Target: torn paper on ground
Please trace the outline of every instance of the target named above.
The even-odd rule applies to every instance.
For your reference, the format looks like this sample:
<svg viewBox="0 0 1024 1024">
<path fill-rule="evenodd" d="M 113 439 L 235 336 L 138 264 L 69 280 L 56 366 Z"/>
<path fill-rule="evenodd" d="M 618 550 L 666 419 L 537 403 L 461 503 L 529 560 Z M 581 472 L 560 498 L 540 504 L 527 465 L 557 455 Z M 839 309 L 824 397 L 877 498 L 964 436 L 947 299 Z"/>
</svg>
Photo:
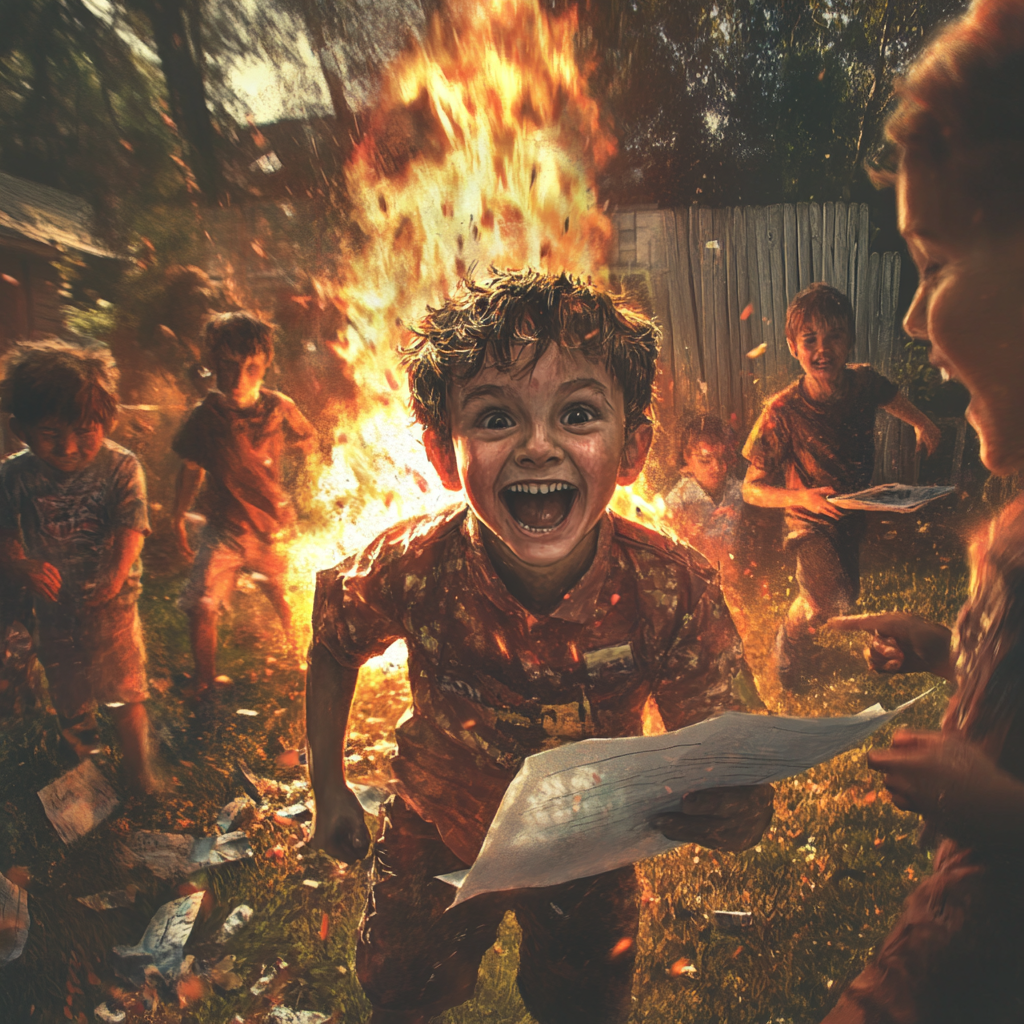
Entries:
<svg viewBox="0 0 1024 1024">
<path fill-rule="evenodd" d="M 93 910 L 100 911 L 130 907 L 134 902 L 139 888 L 130 884 L 126 889 L 106 891 L 77 898 L 80 903 Z"/>
<path fill-rule="evenodd" d="M 237 831 L 218 836 L 198 838 L 184 834 L 138 831 L 130 835 L 124 845 L 126 866 L 145 865 L 156 877 L 167 880 L 190 874 L 203 868 L 252 857 L 253 852 L 243 831 Z"/>
<path fill-rule="evenodd" d="M 122 1010 L 111 1010 L 106 1003 L 101 1003 L 95 1008 L 94 1012 L 96 1019 L 104 1024 L 122 1024 L 126 1019 L 126 1013 Z"/>
<path fill-rule="evenodd" d="M 245 810 L 251 807 L 255 807 L 255 803 L 252 798 L 247 795 L 237 797 L 222 808 L 216 823 L 218 829 L 223 833 L 227 833 Z"/>
<path fill-rule="evenodd" d="M 140 942 L 134 946 L 121 945 L 113 947 L 113 951 L 125 962 L 127 975 L 133 983 L 140 986 L 145 983 L 146 967 L 155 967 L 164 979 L 170 981 L 177 977 L 181 970 L 184 959 L 183 948 L 189 937 L 198 914 L 205 892 L 199 891 L 163 905 L 152 918 Z"/>
<path fill-rule="evenodd" d="M 854 716 L 809 718 L 759 715 L 731 712 L 666 734 L 638 737 L 586 739 L 528 756 L 506 792 L 472 868 L 440 877 L 458 888 L 452 907 L 485 892 L 553 885 L 606 872 L 664 852 L 678 846 L 648 824 L 653 815 L 678 811 L 681 798 L 687 793 L 718 787 L 758 785 L 794 776 L 856 745 L 920 697 L 886 713 L 878 704 Z"/>
<path fill-rule="evenodd" d="M 74 768 L 38 792 L 46 814 L 61 838 L 67 845 L 85 835 L 106 818 L 118 805 L 119 801 L 114 791 L 91 759 L 86 759 Z"/>
<path fill-rule="evenodd" d="M 329 1015 L 310 1010 L 295 1010 L 277 1005 L 265 1017 L 266 1022 L 276 1024 L 322 1024 L 329 1019 Z"/>
<path fill-rule="evenodd" d="M 349 787 L 365 812 L 373 815 L 377 814 L 381 805 L 389 798 L 390 794 L 387 790 L 380 786 L 355 783 L 349 783 Z"/>
<path fill-rule="evenodd" d="M 0 873 L 0 967 L 17 959 L 22 955 L 27 940 L 30 923 L 27 893 Z"/>
<path fill-rule="evenodd" d="M 215 937 L 214 941 L 220 943 L 226 942 L 249 923 L 253 914 L 253 909 L 244 903 L 233 909 L 226 919 Z"/>
</svg>

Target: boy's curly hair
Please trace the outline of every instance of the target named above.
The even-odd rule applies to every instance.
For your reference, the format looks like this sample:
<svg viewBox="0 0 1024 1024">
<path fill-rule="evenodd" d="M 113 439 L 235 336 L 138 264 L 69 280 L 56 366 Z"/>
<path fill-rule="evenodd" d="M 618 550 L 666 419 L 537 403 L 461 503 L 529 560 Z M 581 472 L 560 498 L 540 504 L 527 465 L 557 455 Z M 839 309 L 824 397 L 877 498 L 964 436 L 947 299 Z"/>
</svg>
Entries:
<svg viewBox="0 0 1024 1024">
<path fill-rule="evenodd" d="M 117 389 L 119 373 L 110 350 L 100 345 L 84 346 L 54 338 L 16 343 L 2 360 L 3 379 L 0 383 L 0 409 L 30 428 L 47 417 L 54 416 L 71 425 L 101 424 L 107 433 L 112 429 L 118 413 Z"/>
<path fill-rule="evenodd" d="M 793 341 L 802 327 L 810 320 L 815 320 L 830 326 L 841 326 L 846 329 L 852 346 L 855 336 L 855 326 L 854 313 L 849 297 L 843 292 L 823 282 L 817 282 L 795 295 L 788 306 L 786 313 L 785 333 L 788 340 Z"/>
<path fill-rule="evenodd" d="M 222 358 L 244 360 L 255 355 L 265 355 L 269 361 L 273 359 L 273 327 L 245 310 L 215 315 L 206 323 L 205 338 L 209 356 L 213 363 Z"/>
<path fill-rule="evenodd" d="M 409 378 L 413 411 L 419 423 L 437 432 L 442 439 L 450 438 L 448 395 L 452 383 L 470 380 L 479 372 L 488 354 L 500 371 L 529 373 L 551 344 L 579 352 L 589 359 L 601 359 L 624 393 L 627 436 L 648 420 L 661 330 L 654 321 L 630 306 L 625 298 L 608 294 L 568 274 L 548 275 L 532 270 L 501 270 L 491 267 L 491 278 L 477 282 L 464 279 L 456 293 L 437 309 L 429 308 L 425 317 L 409 327 L 414 338 L 400 352 Z M 531 346 L 529 358 L 520 365 L 521 348 Z"/>
</svg>

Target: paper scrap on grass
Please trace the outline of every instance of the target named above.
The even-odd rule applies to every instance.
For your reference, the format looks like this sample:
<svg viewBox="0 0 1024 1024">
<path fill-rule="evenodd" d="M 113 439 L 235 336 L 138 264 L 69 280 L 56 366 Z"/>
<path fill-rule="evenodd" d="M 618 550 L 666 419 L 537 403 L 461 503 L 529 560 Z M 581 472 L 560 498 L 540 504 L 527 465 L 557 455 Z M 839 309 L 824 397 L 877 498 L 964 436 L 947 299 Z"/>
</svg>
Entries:
<svg viewBox="0 0 1024 1024">
<path fill-rule="evenodd" d="M 215 937 L 214 941 L 218 943 L 224 943 L 236 934 L 250 922 L 253 914 L 253 909 L 247 905 L 241 904 L 233 909 L 226 919 Z"/>
<path fill-rule="evenodd" d="M 145 983 L 145 969 L 154 966 L 165 980 L 173 980 L 180 973 L 184 960 L 183 950 L 198 915 L 205 891 L 199 891 L 163 905 L 152 918 L 141 940 L 135 946 L 121 945 L 113 947 L 113 951 L 125 962 L 128 976 L 133 983 L 140 986 Z"/>
<path fill-rule="evenodd" d="M 30 921 L 27 892 L 0 873 L 0 967 L 16 960 L 22 955 L 28 936 Z"/>
<path fill-rule="evenodd" d="M 955 488 L 951 486 L 910 486 L 897 483 L 889 483 L 849 494 L 832 496 L 828 500 L 838 507 L 850 510 L 880 511 L 904 513 L 916 512 L 925 505 L 954 492 Z"/>
<path fill-rule="evenodd" d="M 253 857 L 253 852 L 243 831 L 236 831 L 217 836 L 198 838 L 184 834 L 138 831 L 130 835 L 124 845 L 126 866 L 145 865 L 156 877 L 167 880 L 190 874 L 203 868 Z"/>
<path fill-rule="evenodd" d="M 46 814 L 62 840 L 69 845 L 86 834 L 108 817 L 120 803 L 113 789 L 91 759 L 85 759 L 74 768 L 38 792 Z"/>
<path fill-rule="evenodd" d="M 322 1024 L 330 1019 L 329 1015 L 309 1010 L 296 1010 L 281 1006 L 276 1006 L 265 1017 L 266 1022 L 276 1024 Z"/>
<path fill-rule="evenodd" d="M 391 795 L 388 790 L 380 786 L 355 783 L 349 783 L 349 787 L 365 812 L 374 815 L 378 814 L 380 807 Z"/>
<path fill-rule="evenodd" d="M 124 889 L 106 891 L 77 898 L 78 902 L 95 911 L 102 911 L 129 907 L 133 905 L 138 891 L 138 887 L 130 885 Z"/>
<path fill-rule="evenodd" d="M 528 756 L 506 792 L 474 865 L 466 870 L 438 877 L 458 888 L 452 906 L 490 891 L 549 886 L 617 869 L 679 846 L 649 825 L 652 816 L 677 811 L 684 794 L 711 788 L 771 783 L 798 774 L 854 746 L 926 693 L 889 712 L 877 704 L 854 716 L 798 718 L 730 712 L 666 734 L 638 737 L 586 739 Z"/>
<path fill-rule="evenodd" d="M 235 798 L 223 807 L 216 822 L 217 828 L 223 833 L 229 832 L 231 827 L 246 809 L 256 805 L 250 796 L 246 795 Z"/>
<path fill-rule="evenodd" d="M 122 1024 L 126 1019 L 126 1013 L 122 1010 L 111 1010 L 106 1003 L 102 1003 L 95 1007 L 94 1014 L 96 1019 L 104 1024 Z"/>
</svg>

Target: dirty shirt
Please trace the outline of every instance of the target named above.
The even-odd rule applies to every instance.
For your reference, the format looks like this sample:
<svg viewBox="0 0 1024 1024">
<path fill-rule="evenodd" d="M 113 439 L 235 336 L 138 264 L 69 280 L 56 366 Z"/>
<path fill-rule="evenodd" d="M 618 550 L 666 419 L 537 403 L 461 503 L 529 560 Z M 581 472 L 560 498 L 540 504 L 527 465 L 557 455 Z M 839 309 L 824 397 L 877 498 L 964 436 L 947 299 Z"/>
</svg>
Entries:
<svg viewBox="0 0 1024 1024">
<path fill-rule="evenodd" d="M 58 603 L 71 607 L 84 601 L 102 573 L 110 566 L 116 533 L 125 527 L 146 535 L 150 534 L 145 479 L 141 465 L 131 452 L 107 438 L 92 463 L 76 473 L 67 473 L 51 467 L 25 448 L 0 462 L 0 530 L 19 533 L 27 558 L 51 563 L 61 572 L 62 584 Z M 120 596 L 134 601 L 139 593 L 142 567 L 140 558 L 133 565 Z"/>
<path fill-rule="evenodd" d="M 314 430 L 291 399 L 276 391 L 261 389 L 259 398 L 253 407 L 243 410 L 231 409 L 220 392 L 212 391 L 193 410 L 173 441 L 172 449 L 182 458 L 200 466 L 207 474 L 198 507 L 214 530 L 236 535 L 251 532 L 267 543 L 276 539 L 294 522 L 294 512 L 281 483 L 281 460 L 286 444 L 300 444 L 314 437 Z"/>
<path fill-rule="evenodd" d="M 696 551 L 608 512 L 601 519 L 594 563 L 552 615 L 534 616 L 515 600 L 494 571 L 481 541 L 479 521 L 463 506 L 434 516 L 408 520 L 385 532 L 361 554 L 319 574 L 313 617 L 314 642 L 324 644 L 341 666 L 354 669 L 401 638 L 407 643 L 412 705 L 396 727 L 398 751 L 391 765 L 402 797 L 423 817 L 436 825 L 447 846 L 468 864 L 473 861 L 506 789 L 527 755 L 573 740 L 642 734 L 644 705 L 652 696 L 668 730 L 698 722 L 719 711 L 762 708 L 736 631 L 711 568 Z"/>
<path fill-rule="evenodd" d="M 665 498 L 666 507 L 679 534 L 714 564 L 724 562 L 733 548 L 743 502 L 741 482 L 731 476 L 726 479 L 720 500 L 716 502 L 695 478 L 684 474 L 681 479 Z"/>
<path fill-rule="evenodd" d="M 898 393 L 897 386 L 866 363 L 846 366 L 838 393 L 827 402 L 817 402 L 808 397 L 803 376 L 768 400 L 743 449 L 744 458 L 767 476 L 767 485 L 789 489 L 832 487 L 839 494 L 855 492 L 870 486 L 874 470 L 875 450 L 874 429 L 877 410 L 891 403 Z M 784 511 L 791 541 L 823 527 L 826 531 L 833 527 L 829 518 L 795 506 Z"/>
</svg>

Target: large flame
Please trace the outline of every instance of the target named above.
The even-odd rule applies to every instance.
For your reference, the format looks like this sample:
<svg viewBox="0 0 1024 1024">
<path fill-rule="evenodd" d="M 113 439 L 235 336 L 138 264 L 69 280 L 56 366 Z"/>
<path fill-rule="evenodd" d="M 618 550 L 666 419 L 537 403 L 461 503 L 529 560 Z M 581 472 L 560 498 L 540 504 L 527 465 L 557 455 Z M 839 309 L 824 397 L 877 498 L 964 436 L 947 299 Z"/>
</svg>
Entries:
<svg viewBox="0 0 1024 1024">
<path fill-rule="evenodd" d="M 358 387 L 358 407 L 342 413 L 331 464 L 321 474 L 317 498 L 331 525 L 298 538 L 292 549 L 292 593 L 298 622 L 309 623 L 312 572 L 359 550 L 395 521 L 450 505 L 458 497 L 444 491 L 425 457 L 419 434 L 408 413 L 406 382 L 395 353 L 405 324 L 440 303 L 474 264 L 565 270 L 607 283 L 606 250 L 612 228 L 595 195 L 595 176 L 616 146 L 587 87 L 587 68 L 577 59 L 575 11 L 557 18 L 542 12 L 536 0 L 491 0 L 461 3 L 433 22 L 425 40 L 399 57 L 386 76 L 384 92 L 363 139 L 346 167 L 347 190 L 356 207 L 352 213 L 366 240 L 335 281 L 317 281 L 318 290 L 347 314 L 347 324 L 334 347 Z M 637 507 L 633 496 L 625 496 L 618 505 L 631 513 Z"/>
</svg>

